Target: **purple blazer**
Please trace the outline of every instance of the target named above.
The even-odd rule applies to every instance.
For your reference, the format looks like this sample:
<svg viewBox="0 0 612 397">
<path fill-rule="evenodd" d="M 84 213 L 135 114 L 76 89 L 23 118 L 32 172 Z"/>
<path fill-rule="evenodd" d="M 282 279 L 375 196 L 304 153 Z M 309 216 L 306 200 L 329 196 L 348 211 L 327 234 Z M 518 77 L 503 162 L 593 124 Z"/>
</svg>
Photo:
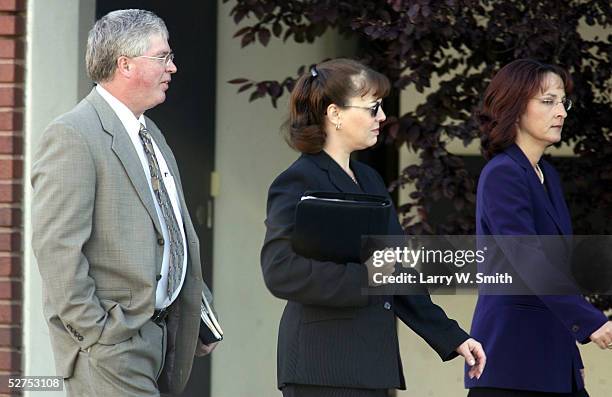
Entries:
<svg viewBox="0 0 612 397">
<path fill-rule="evenodd" d="M 585 388 L 579 371 L 584 367 L 576 343 L 588 343 L 590 335 L 608 320 L 605 316 L 579 295 L 518 296 L 480 295 L 476 306 L 472 324 L 471 335 L 483 344 L 487 357 L 486 369 L 480 379 L 469 379 L 466 368 L 465 383 L 466 388 L 488 387 L 560 393 L 567 393 Z M 572 235 L 570 215 L 564 199 L 559 176 L 551 165 L 543 159 L 539 163 L 545 178 L 545 188 L 541 183 L 524 153 L 518 146 L 512 145 L 489 161 L 482 171 L 477 188 L 476 227 L 477 235 Z"/>
</svg>

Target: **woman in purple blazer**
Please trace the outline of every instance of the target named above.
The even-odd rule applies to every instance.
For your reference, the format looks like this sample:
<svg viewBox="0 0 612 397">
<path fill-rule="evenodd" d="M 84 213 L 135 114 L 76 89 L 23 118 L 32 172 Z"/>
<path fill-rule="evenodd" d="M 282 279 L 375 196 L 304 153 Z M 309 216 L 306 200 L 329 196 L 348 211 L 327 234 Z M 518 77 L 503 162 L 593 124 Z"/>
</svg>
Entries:
<svg viewBox="0 0 612 397">
<path fill-rule="evenodd" d="M 478 235 L 572 235 L 572 228 L 569 212 L 564 200 L 559 177 L 552 165 L 541 158 L 545 148 L 560 141 L 564 121 L 572 105 L 565 92 L 571 92 L 572 82 L 567 72 L 559 67 L 527 59 L 512 61 L 499 71 L 488 86 L 478 118 L 482 135 L 483 152 L 488 161 L 480 176 L 477 191 L 476 226 Z M 487 355 L 487 369 L 479 379 L 465 377 L 469 397 L 528 396 L 589 396 L 584 388 L 583 365 L 576 343 L 594 342 L 603 349 L 612 348 L 612 323 L 580 295 L 479 295 L 472 326 L 472 336 L 482 342 Z M 507 257 L 511 266 L 518 268 L 522 263 L 512 263 L 514 256 Z M 547 256 L 541 251 L 539 258 L 546 262 Z M 548 267 L 551 263 L 537 263 Z"/>
</svg>

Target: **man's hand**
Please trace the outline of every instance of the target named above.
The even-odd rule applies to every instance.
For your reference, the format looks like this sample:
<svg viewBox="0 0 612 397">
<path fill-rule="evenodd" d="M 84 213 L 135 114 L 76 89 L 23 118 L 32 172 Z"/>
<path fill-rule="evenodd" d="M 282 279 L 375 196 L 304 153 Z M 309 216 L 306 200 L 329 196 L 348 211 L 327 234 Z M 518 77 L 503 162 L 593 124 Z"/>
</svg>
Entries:
<svg viewBox="0 0 612 397">
<path fill-rule="evenodd" d="M 612 321 L 608 321 L 597 330 L 589 338 L 602 349 L 612 349 Z"/>
<path fill-rule="evenodd" d="M 486 362 L 486 356 L 481 344 L 472 338 L 469 338 L 458 347 L 455 351 L 460 355 L 464 357 L 467 364 L 471 367 L 468 373 L 470 379 L 476 378 L 479 379 L 483 372 Z"/>
<path fill-rule="evenodd" d="M 202 343 L 200 339 L 198 337 L 196 350 L 195 352 L 195 356 L 200 357 L 205 356 L 211 353 L 215 348 L 218 344 L 220 342 L 214 342 L 208 345 Z"/>
</svg>

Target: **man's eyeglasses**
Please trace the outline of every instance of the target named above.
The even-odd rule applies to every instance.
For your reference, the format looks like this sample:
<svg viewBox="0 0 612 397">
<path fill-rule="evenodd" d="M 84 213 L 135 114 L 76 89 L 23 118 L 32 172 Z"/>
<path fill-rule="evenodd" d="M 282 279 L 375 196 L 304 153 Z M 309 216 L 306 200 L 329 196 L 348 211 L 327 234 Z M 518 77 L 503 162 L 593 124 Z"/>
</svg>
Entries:
<svg viewBox="0 0 612 397">
<path fill-rule="evenodd" d="M 369 110 L 370 112 L 371 117 L 375 118 L 378 114 L 378 110 L 382 108 L 382 102 L 376 102 L 376 104 L 372 106 L 365 107 L 365 106 L 348 105 L 344 105 L 344 107 L 358 108 L 361 109 Z"/>
<path fill-rule="evenodd" d="M 573 103 L 570 98 L 565 98 L 559 101 L 556 101 L 552 99 L 546 98 L 534 98 L 532 99 L 538 100 L 541 104 L 546 106 L 552 109 L 553 108 L 558 104 L 561 103 L 566 111 L 569 111 L 572 107 Z"/>
<path fill-rule="evenodd" d="M 167 66 L 169 66 L 172 61 L 173 63 L 175 56 L 174 54 L 175 53 L 171 52 L 166 55 L 162 57 L 148 56 L 140 55 L 142 56 L 137 56 L 137 58 L 143 58 L 152 59 L 156 60 L 161 61 Z"/>
</svg>

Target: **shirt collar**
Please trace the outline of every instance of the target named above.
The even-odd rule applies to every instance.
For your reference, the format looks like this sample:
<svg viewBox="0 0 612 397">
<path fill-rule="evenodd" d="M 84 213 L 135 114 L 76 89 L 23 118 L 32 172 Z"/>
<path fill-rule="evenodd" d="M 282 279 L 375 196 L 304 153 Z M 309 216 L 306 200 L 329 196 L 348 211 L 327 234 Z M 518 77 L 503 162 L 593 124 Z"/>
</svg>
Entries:
<svg viewBox="0 0 612 397">
<path fill-rule="evenodd" d="M 100 85 L 100 84 L 95 85 L 97 91 L 113 110 L 122 123 L 128 133 L 137 135 L 140 130 L 140 123 L 146 127 L 146 124 L 144 116 L 143 114 L 137 119 L 129 108 Z"/>
</svg>

